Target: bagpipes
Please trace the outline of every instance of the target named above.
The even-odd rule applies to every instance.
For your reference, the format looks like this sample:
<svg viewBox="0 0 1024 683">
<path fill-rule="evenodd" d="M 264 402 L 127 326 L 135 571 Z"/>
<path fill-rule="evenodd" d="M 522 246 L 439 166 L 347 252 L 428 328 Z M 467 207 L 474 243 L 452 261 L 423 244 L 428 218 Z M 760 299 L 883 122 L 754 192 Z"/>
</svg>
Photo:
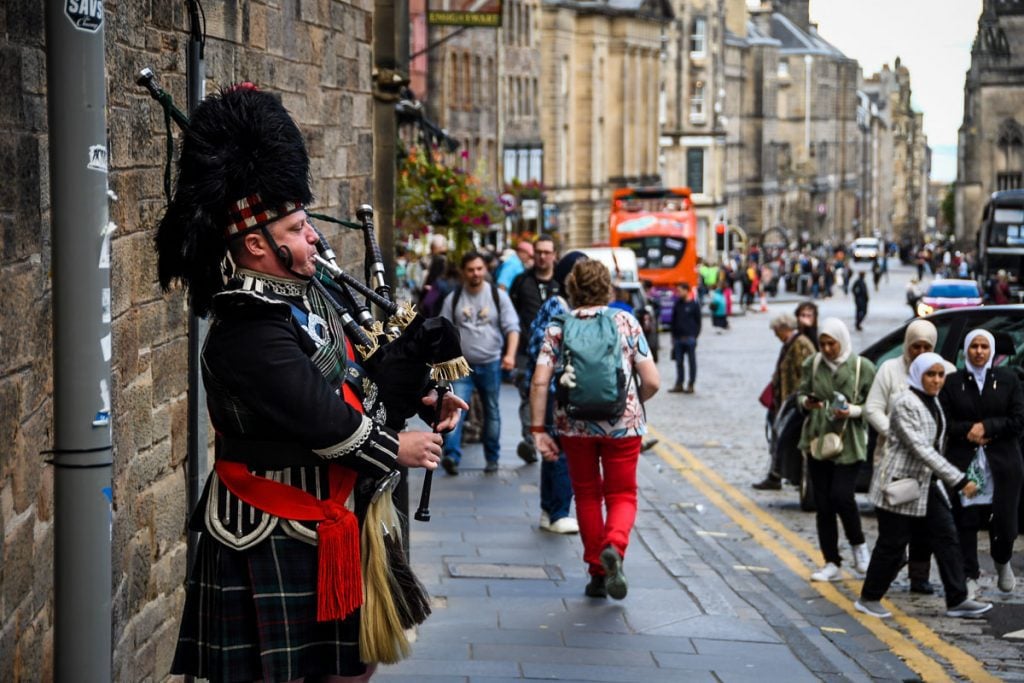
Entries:
<svg viewBox="0 0 1024 683">
<path fill-rule="evenodd" d="M 469 375 L 470 367 L 462 356 L 458 330 L 447 318 L 426 318 L 410 307 L 393 302 L 373 224 L 373 208 L 363 204 L 357 212 L 358 224 L 307 211 L 307 218 L 327 221 L 362 232 L 365 251 L 364 270 L 365 283 L 342 269 L 322 232 L 314 226 L 318 236 L 317 270 L 310 283 L 335 309 L 356 355 L 355 361 L 368 378 L 382 389 L 377 399 L 386 409 L 385 425 L 400 431 L 411 416 L 418 414 L 436 430 L 441 418 L 443 400 L 451 381 Z M 411 648 L 404 632 L 423 621 L 430 612 L 429 598 L 410 568 L 404 550 L 399 513 L 394 507 L 391 493 L 399 480 L 397 471 L 379 481 L 367 481 L 356 489 L 356 511 L 363 520 L 361 551 L 364 598 L 360 614 L 361 623 L 360 654 L 362 661 L 392 663 L 408 655 Z M 173 154 L 170 121 L 174 121 L 184 132 L 189 132 L 189 118 L 176 108 L 170 95 L 158 85 L 152 70 L 144 69 L 136 80 L 163 107 L 168 135 L 168 165 L 163 183 L 170 202 L 170 158 Z M 416 520 L 428 521 L 432 471 L 426 472 Z M 421 402 L 432 389 L 437 391 L 437 400 L 431 412 Z M 371 308 L 375 307 L 385 315 L 382 320 L 375 319 Z"/>
</svg>

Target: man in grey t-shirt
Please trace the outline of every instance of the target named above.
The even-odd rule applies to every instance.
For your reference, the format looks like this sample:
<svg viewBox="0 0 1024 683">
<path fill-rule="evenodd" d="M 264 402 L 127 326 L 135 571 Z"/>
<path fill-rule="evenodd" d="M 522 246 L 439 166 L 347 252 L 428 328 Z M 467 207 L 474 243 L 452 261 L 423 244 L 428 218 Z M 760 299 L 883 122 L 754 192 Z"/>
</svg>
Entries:
<svg viewBox="0 0 1024 683">
<path fill-rule="evenodd" d="M 441 316 L 450 319 L 459 329 L 463 354 L 473 370 L 470 376 L 453 382 L 453 392 L 468 403 L 474 389 L 480 394 L 484 415 L 483 441 L 486 463 L 485 472 L 492 473 L 498 470 L 500 430 L 499 398 L 502 370 L 511 370 L 515 365 L 515 356 L 519 338 L 519 320 L 508 294 L 487 281 L 487 269 L 484 257 L 475 251 L 464 255 L 461 260 L 462 284 L 449 294 L 442 305 Z M 449 475 L 456 475 L 461 458 L 462 420 L 446 437 L 442 465 Z"/>
</svg>

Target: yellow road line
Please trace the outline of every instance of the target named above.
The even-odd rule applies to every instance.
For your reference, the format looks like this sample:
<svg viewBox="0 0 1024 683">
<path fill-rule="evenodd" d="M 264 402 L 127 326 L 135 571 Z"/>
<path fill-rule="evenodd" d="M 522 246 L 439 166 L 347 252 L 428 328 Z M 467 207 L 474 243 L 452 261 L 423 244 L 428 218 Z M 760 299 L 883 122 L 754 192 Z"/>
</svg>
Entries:
<svg viewBox="0 0 1024 683">
<path fill-rule="evenodd" d="M 779 545 L 763 528 L 768 528 L 815 564 L 818 551 L 811 544 L 790 530 L 710 469 L 684 447 L 661 434 L 656 434 L 685 460 L 685 464 L 661 446 L 654 448 L 655 452 L 701 491 L 718 507 L 758 542 L 771 551 L 792 570 L 802 576 L 809 576 L 807 565 L 795 555 Z M 949 680 L 944 670 L 902 634 L 887 626 L 880 620 L 861 614 L 854 609 L 850 600 L 830 584 L 811 583 L 813 587 L 827 599 L 841 608 L 861 623 L 926 680 Z M 903 612 L 886 600 L 895 621 L 920 643 L 946 659 L 957 672 L 973 681 L 998 681 L 995 677 L 984 670 L 983 664 L 962 650 L 946 642 L 923 623 Z M 758 526 L 718 492 L 726 494 L 763 526 Z M 707 483 L 718 489 L 707 489 Z M 852 588 L 855 584 L 851 581 L 846 584 Z"/>
</svg>

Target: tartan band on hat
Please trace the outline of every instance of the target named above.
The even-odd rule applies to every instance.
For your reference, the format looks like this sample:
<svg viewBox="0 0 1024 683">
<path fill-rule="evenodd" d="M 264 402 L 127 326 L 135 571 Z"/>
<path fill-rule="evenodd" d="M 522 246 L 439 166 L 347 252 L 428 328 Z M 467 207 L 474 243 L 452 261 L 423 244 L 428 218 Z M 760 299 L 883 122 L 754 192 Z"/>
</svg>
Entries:
<svg viewBox="0 0 1024 683">
<path fill-rule="evenodd" d="M 260 196 L 257 192 L 231 204 L 228 209 L 228 223 L 225 230 L 225 237 L 230 238 L 247 232 L 273 222 L 290 214 L 303 209 L 304 205 L 300 202 L 290 201 L 277 206 L 269 206 L 264 204 Z"/>
</svg>

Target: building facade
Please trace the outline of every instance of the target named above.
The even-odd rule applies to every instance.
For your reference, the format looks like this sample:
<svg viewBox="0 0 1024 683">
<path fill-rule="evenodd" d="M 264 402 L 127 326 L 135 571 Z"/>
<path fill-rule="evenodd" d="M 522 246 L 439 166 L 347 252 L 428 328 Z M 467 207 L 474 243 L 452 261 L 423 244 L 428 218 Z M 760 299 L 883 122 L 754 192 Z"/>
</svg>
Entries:
<svg viewBox="0 0 1024 683">
<path fill-rule="evenodd" d="M 540 84 L 540 125 L 544 148 L 545 201 L 557 207 L 563 245 L 568 248 L 606 241 L 612 188 L 636 184 L 652 184 L 659 181 L 659 143 L 658 103 L 661 78 L 661 36 L 672 16 L 671 7 L 660 0 L 626 0 L 616 3 L 568 0 L 554 0 L 542 4 L 540 41 L 542 77 Z"/>
<path fill-rule="evenodd" d="M 109 185 L 118 198 L 110 206 L 110 220 L 117 225 L 111 244 L 113 487 L 113 679 L 119 681 L 163 680 L 169 670 L 183 601 L 186 566 L 184 461 L 186 449 L 187 311 L 181 291 L 164 294 L 158 285 L 153 240 L 156 223 L 163 210 L 164 121 L 159 107 L 134 81 L 141 67 L 152 66 L 161 83 L 184 109 L 187 27 L 185 3 L 144 4 L 122 0 L 106 0 L 105 19 Z M 19 3 L 16 11 L 0 12 L 0 160 L 8 175 L 0 190 L 0 224 L 3 236 L 0 272 L 0 431 L 5 437 L 0 454 L 0 681 L 47 681 L 53 679 L 53 473 L 40 452 L 53 447 L 52 279 L 62 274 L 52 273 L 44 3 Z M 296 4 L 205 0 L 207 92 L 246 79 L 280 95 L 307 138 L 317 209 L 348 218 L 360 203 L 372 202 L 372 4 L 335 1 Z M 335 250 L 352 261 L 362 261 L 360 241 L 328 231 Z"/>
<path fill-rule="evenodd" d="M 964 88 L 964 118 L 959 130 L 956 190 L 956 237 L 960 240 L 972 240 L 977 231 L 984 205 L 991 193 L 1003 189 L 1018 189 L 1024 187 L 1024 3 L 1020 0 L 985 0 L 971 54 L 971 65 L 967 73 Z"/>
</svg>

